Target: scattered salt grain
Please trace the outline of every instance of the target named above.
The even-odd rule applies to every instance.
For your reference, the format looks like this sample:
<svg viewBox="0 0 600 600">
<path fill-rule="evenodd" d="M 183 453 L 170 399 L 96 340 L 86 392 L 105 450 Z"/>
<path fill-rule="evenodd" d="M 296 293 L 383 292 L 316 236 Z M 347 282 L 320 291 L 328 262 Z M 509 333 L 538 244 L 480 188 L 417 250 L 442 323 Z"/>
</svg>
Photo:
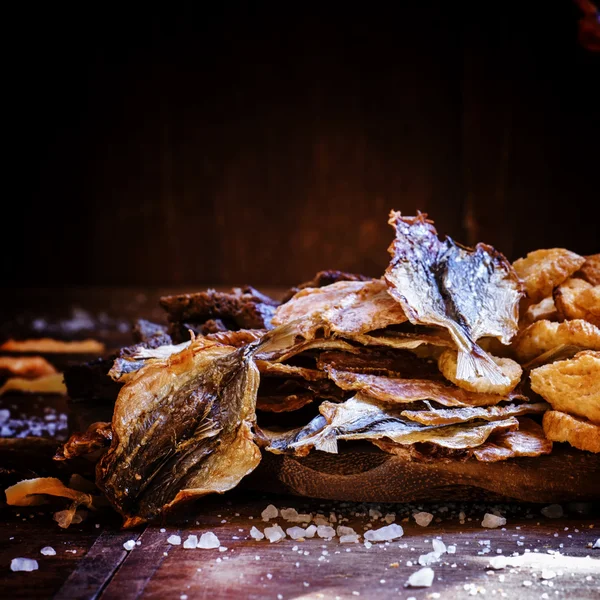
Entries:
<svg viewBox="0 0 600 600">
<path fill-rule="evenodd" d="M 355 530 L 353 528 L 341 525 L 337 527 L 337 535 L 341 537 L 343 536 L 350 535 L 357 535 Z"/>
<path fill-rule="evenodd" d="M 188 535 L 187 539 L 184 541 L 183 546 L 184 549 L 196 549 L 198 546 L 198 539 L 197 535 Z"/>
<path fill-rule="evenodd" d="M 306 528 L 305 533 L 305 537 L 308 538 L 313 538 L 315 535 L 317 531 L 317 526 L 313 525 L 311 525 Z"/>
<path fill-rule="evenodd" d="M 367 540 L 364 543 L 365 548 L 370 549 L 372 547 L 372 543 Z"/>
<path fill-rule="evenodd" d="M 527 587 L 531 587 L 533 584 L 533 582 L 529 580 L 524 580 L 522 583 L 523 586 Z"/>
<path fill-rule="evenodd" d="M 303 539 L 305 537 L 306 531 L 304 528 L 298 527 L 297 526 L 286 529 L 286 534 L 293 540 Z"/>
<path fill-rule="evenodd" d="M 600 538 L 598 538 L 595 542 L 592 547 L 594 549 L 600 549 Z"/>
<path fill-rule="evenodd" d="M 390 541 L 402 537 L 404 533 L 403 528 L 396 524 L 391 524 L 375 530 L 370 530 L 364 533 L 364 538 L 367 540 L 372 542 L 385 541 Z"/>
<path fill-rule="evenodd" d="M 166 529 L 165 528 L 161 528 L 160 531 L 160 533 L 165 533 L 166 531 Z"/>
<path fill-rule="evenodd" d="M 541 578 L 544 580 L 549 580 L 554 578 L 558 575 L 555 571 L 548 569 L 543 569 L 541 572 Z"/>
<path fill-rule="evenodd" d="M 348 543 L 355 543 L 359 542 L 360 537 L 357 533 L 352 535 L 344 535 L 340 536 L 340 542 L 341 544 Z"/>
<path fill-rule="evenodd" d="M 373 519 L 374 520 L 376 520 L 382 517 L 382 513 L 378 510 L 374 509 L 369 509 L 369 517 Z"/>
<path fill-rule="evenodd" d="M 128 540 L 123 544 L 123 548 L 127 551 L 130 551 L 134 549 L 135 545 L 136 545 L 134 540 Z"/>
<path fill-rule="evenodd" d="M 426 512 L 417 512 L 413 516 L 417 524 L 423 527 L 427 527 L 433 519 L 433 514 Z"/>
<path fill-rule="evenodd" d="M 198 542 L 197 547 L 203 549 L 214 549 L 220 547 L 220 542 L 216 535 L 212 532 L 207 532 L 202 534 Z"/>
<path fill-rule="evenodd" d="M 447 553 L 450 554 L 455 554 L 456 552 L 456 546 L 454 545 L 451 545 L 447 546 Z"/>
<path fill-rule="evenodd" d="M 434 571 L 430 568 L 426 567 L 419 570 L 410 575 L 406 585 L 410 587 L 429 587 L 432 585 L 434 577 Z"/>
<path fill-rule="evenodd" d="M 270 504 L 262 511 L 261 516 L 263 520 L 263 521 L 267 522 L 271 519 L 278 518 L 276 517 L 280 514 L 278 510 L 274 505 Z"/>
<path fill-rule="evenodd" d="M 548 518 L 561 518 L 564 513 L 562 506 L 558 504 L 552 504 L 541 509 L 541 514 Z"/>
<path fill-rule="evenodd" d="M 217 549 L 219 549 L 219 552 L 225 552 L 229 549 L 227 547 L 221 546 Z"/>
<path fill-rule="evenodd" d="M 39 568 L 38 562 L 34 559 L 22 558 L 14 558 L 11 562 L 11 571 L 15 572 L 20 571 L 26 571 L 28 572 L 36 570 Z"/>
<path fill-rule="evenodd" d="M 486 513 L 481 524 L 484 528 L 496 528 L 502 526 L 506 524 L 506 518 L 497 516 L 490 513 Z"/>
<path fill-rule="evenodd" d="M 275 526 L 265 528 L 264 533 L 269 542 L 272 543 L 278 542 L 286 537 L 286 534 L 283 530 L 279 525 L 273 525 Z"/>
<path fill-rule="evenodd" d="M 181 537 L 178 535 L 172 535 L 167 538 L 167 543 L 171 544 L 172 545 L 180 545 L 181 543 Z"/>
<path fill-rule="evenodd" d="M 317 535 L 321 538 L 325 539 L 329 539 L 333 538 L 336 534 L 335 530 L 331 526 L 323 525 L 319 525 L 317 528 Z"/>
<path fill-rule="evenodd" d="M 383 519 L 386 523 L 390 524 L 394 522 L 396 518 L 396 514 L 394 513 L 387 513 Z"/>
<path fill-rule="evenodd" d="M 250 531 L 250 535 L 253 539 L 257 540 L 261 540 L 265 537 L 263 533 L 258 529 L 254 526 L 253 526 Z"/>
<path fill-rule="evenodd" d="M 447 549 L 447 548 L 443 541 L 438 539 L 433 539 L 432 541 L 434 553 L 438 556 L 440 556 L 445 553 L 446 553 Z"/>
<path fill-rule="evenodd" d="M 432 552 L 419 556 L 418 561 L 419 565 L 424 566 L 428 566 L 434 563 L 439 562 L 440 556 L 435 552 Z"/>
<path fill-rule="evenodd" d="M 49 546 L 43 547 L 40 551 L 41 554 L 47 556 L 52 556 L 56 555 L 56 553 L 55 549 Z"/>
</svg>

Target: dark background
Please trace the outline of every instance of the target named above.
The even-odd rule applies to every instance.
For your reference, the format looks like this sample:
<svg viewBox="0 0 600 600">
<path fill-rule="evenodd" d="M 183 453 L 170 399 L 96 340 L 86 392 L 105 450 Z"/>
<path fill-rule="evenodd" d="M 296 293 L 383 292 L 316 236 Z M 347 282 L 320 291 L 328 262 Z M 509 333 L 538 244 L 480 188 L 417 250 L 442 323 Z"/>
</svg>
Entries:
<svg viewBox="0 0 600 600">
<path fill-rule="evenodd" d="M 333 268 L 379 275 L 386 266 L 392 231 L 386 223 L 389 210 L 427 211 L 442 231 L 467 244 L 486 240 L 513 259 L 536 247 L 563 246 L 585 254 L 600 251 L 598 220 L 600 145 L 600 57 L 577 43 L 578 9 L 571 1 L 524 3 L 410 3 L 392 13 L 371 3 L 358 9 L 345 5 L 234 3 L 207 11 L 144 7 L 132 15 L 100 8 L 36 10 L 7 26 L 15 37 L 5 95 L 13 103 L 4 120 L 16 129 L 7 181 L 14 181 L 17 191 L 6 193 L 13 215 L 5 214 L 4 286 L 225 284 L 286 285 L 310 278 L 318 269 Z"/>
</svg>

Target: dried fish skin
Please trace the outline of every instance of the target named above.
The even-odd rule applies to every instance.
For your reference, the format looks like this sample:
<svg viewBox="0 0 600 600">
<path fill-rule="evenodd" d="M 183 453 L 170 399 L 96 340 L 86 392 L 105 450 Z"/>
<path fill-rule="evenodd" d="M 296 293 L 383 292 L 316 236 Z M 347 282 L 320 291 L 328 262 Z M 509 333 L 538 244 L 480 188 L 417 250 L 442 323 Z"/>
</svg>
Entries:
<svg viewBox="0 0 600 600">
<path fill-rule="evenodd" d="M 339 440 L 378 440 L 383 439 L 402 445 L 410 445 L 416 443 L 427 442 L 450 449 L 457 450 L 472 448 L 483 444 L 494 431 L 518 428 L 518 421 L 512 417 L 498 421 L 469 423 L 456 425 L 436 426 L 425 426 L 405 418 L 396 410 L 363 395 L 359 394 L 340 404 L 325 402 L 319 407 L 328 424 L 312 435 L 290 444 L 291 449 L 297 451 L 306 451 L 307 447 L 326 452 L 337 453 Z"/>
<path fill-rule="evenodd" d="M 251 359 L 251 347 L 237 349 L 217 343 L 201 340 L 167 359 L 154 361 L 136 373 L 122 389 L 117 399 L 112 423 L 113 439 L 111 446 L 97 466 L 97 484 L 111 502 L 126 518 L 125 525 L 131 526 L 156 517 L 182 500 L 215 492 L 219 493 L 235 487 L 243 477 L 254 469 L 260 461 L 260 452 L 253 440 L 252 429 L 255 418 L 255 405 L 260 373 Z"/>
<path fill-rule="evenodd" d="M 401 213 L 391 211 L 389 222 L 396 230 L 395 240 L 389 248 L 392 259 L 384 275 L 391 294 L 401 305 L 411 323 L 438 326 L 448 330 L 459 352 L 457 378 L 467 381 L 486 376 L 494 384 L 502 385 L 506 379 L 492 360 L 475 342 L 482 337 L 496 337 L 507 345 L 518 330 L 518 305 L 523 293 L 523 287 L 513 268 L 503 255 L 483 243 L 472 249 L 460 247 L 449 238 L 441 242 L 431 221 L 423 214 L 413 217 L 402 217 Z"/>
<path fill-rule="evenodd" d="M 53 460 L 69 460 L 79 456 L 83 456 L 93 454 L 106 448 L 110 445 L 112 438 L 112 430 L 111 423 L 107 422 L 96 422 L 91 424 L 84 433 L 74 433 L 57 451 Z"/>
<path fill-rule="evenodd" d="M 257 442 L 267 451 L 276 454 L 282 454 L 291 452 L 298 456 L 302 456 L 307 455 L 310 451 L 311 445 L 302 446 L 300 445 L 303 440 L 312 436 L 323 429 L 327 424 L 327 419 L 322 415 L 318 415 L 305 426 L 283 431 L 273 430 L 265 428 L 258 428 L 257 433 Z M 299 448 L 293 449 L 292 444 L 300 444 Z"/>
<path fill-rule="evenodd" d="M 424 400 L 432 400 L 447 407 L 490 406 L 495 405 L 507 399 L 528 399 L 516 391 L 506 395 L 473 392 L 459 388 L 453 384 L 426 379 L 405 379 L 393 378 L 375 375 L 338 371 L 329 367 L 328 372 L 335 383 L 342 389 L 356 391 L 380 401 L 395 404 L 407 404 Z"/>
</svg>

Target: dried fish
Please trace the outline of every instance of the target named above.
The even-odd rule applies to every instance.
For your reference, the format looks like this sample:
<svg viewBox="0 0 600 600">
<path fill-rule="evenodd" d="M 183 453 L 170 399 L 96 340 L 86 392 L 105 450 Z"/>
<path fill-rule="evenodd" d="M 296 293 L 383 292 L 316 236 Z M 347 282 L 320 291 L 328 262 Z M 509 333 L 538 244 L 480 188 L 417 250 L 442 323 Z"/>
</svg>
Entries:
<svg viewBox="0 0 600 600">
<path fill-rule="evenodd" d="M 251 358 L 251 346 L 238 349 L 199 339 L 181 352 L 166 359 L 153 362 L 139 371 L 122 389 L 117 400 L 112 423 L 113 439 L 111 447 L 97 466 L 97 484 L 114 506 L 126 517 L 124 526 L 131 526 L 155 517 L 181 501 L 215 492 L 223 492 L 236 486 L 242 478 L 256 467 L 260 460 L 260 451 L 254 442 L 251 430 L 254 423 L 256 395 L 259 381 L 258 371 Z"/>
<path fill-rule="evenodd" d="M 478 244 L 473 250 L 460 247 L 449 238 L 439 240 L 435 229 L 424 213 L 414 217 L 402 217 L 400 212 L 391 211 L 389 223 L 395 228 L 396 236 L 390 248 L 392 259 L 385 275 L 391 294 L 400 304 L 411 323 L 442 327 L 448 330 L 459 352 L 457 378 L 468 382 L 483 376 L 495 384 L 504 384 L 506 379 L 492 360 L 475 342 L 485 336 L 496 337 L 507 345 L 518 330 L 518 304 L 523 293 L 522 284 L 510 264 L 503 255 L 485 244 Z"/>
</svg>

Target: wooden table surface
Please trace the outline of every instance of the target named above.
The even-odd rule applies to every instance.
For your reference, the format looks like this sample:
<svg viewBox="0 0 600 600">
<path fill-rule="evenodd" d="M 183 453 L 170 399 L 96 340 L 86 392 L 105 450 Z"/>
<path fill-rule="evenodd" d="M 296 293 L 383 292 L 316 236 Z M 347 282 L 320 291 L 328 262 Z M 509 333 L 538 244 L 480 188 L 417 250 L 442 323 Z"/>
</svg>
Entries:
<svg viewBox="0 0 600 600">
<path fill-rule="evenodd" d="M 223 496 L 206 498 L 167 522 L 123 532 L 118 516 L 107 509 L 89 513 L 84 522 L 63 530 L 52 520 L 52 511 L 44 506 L 28 508 L 0 507 L 0 598 L 135 598 L 189 600 L 196 598 L 311 599 L 357 598 L 450 599 L 477 596 L 528 599 L 566 598 L 577 599 L 600 599 L 600 549 L 591 548 L 600 536 L 600 505 L 564 505 L 565 516 L 556 520 L 544 517 L 538 505 L 363 505 L 259 494 L 239 489 Z M 368 526 L 375 528 L 387 524 L 369 515 L 369 509 L 395 514 L 395 521 L 404 527 L 404 536 L 392 542 L 375 544 L 368 548 L 362 543 L 341 545 L 338 538 L 295 541 L 288 537 L 276 544 L 252 539 L 249 533 L 253 525 L 262 530 L 269 525 L 261 520 L 261 511 L 269 504 L 327 516 L 332 512 L 347 525 L 362 535 Z M 80 290 L 64 292 L 52 303 L 75 302 L 93 315 L 104 307 L 115 321 L 96 337 L 115 341 L 119 336 L 110 328 L 124 330 L 120 323 L 133 315 L 158 316 L 153 307 L 157 292 Z M 456 554 L 444 554 L 432 567 L 435 574 L 433 585 L 427 588 L 404 587 L 410 575 L 419 569 L 419 556 L 431 552 L 434 537 L 456 547 Z M 166 542 L 171 533 L 186 539 L 187 535 L 213 531 L 225 550 L 188 549 Z M 0 399 L 0 408 L 25 412 L 56 401 L 56 410 L 60 410 L 60 399 L 6 395 Z M 506 527 L 488 530 L 480 525 L 484 514 L 498 508 L 507 518 Z M 10 562 L 15 557 L 36 558 L 40 568 L 33 572 L 10 572 Z M 490 559 L 500 554 L 509 557 L 518 552 L 520 564 L 497 570 L 489 568 Z M 32 311 L 46 292 L 21 293 L 19 303 Z M 418 526 L 411 514 L 419 510 L 431 511 L 435 520 L 427 527 Z M 44 556 L 39 551 L 47 545 L 55 549 L 56 556 Z M 122 545 L 130 539 L 140 543 L 128 553 Z M 297 525 L 280 519 L 273 520 L 285 528 Z M 25 323 L 9 311 L 11 323 Z M 3 332 L 10 331 L 12 324 L 3 322 Z M 459 512 L 464 511 L 467 519 L 461 524 Z"/>
</svg>

